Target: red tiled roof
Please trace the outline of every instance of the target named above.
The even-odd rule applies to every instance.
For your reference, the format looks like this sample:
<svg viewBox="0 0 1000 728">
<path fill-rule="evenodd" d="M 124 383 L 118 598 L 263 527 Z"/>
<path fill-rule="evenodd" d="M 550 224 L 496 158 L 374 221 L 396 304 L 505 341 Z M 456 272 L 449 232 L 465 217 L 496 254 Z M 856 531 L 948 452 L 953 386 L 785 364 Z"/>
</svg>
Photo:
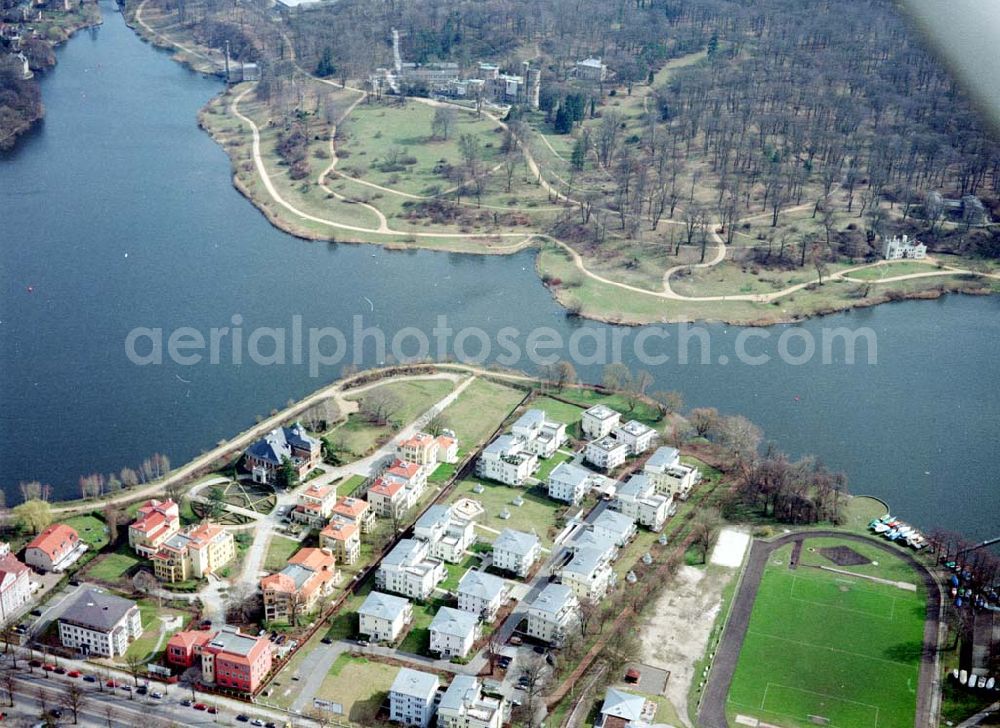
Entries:
<svg viewBox="0 0 1000 728">
<path fill-rule="evenodd" d="M 404 483 L 398 480 L 391 480 L 380 476 L 370 488 L 368 491 L 391 498 L 404 488 Z"/>
<path fill-rule="evenodd" d="M 77 532 L 71 527 L 65 524 L 58 523 L 49 526 L 37 536 L 28 544 L 26 548 L 36 548 L 44 552 L 53 560 L 57 559 L 67 552 L 63 548 L 68 542 L 72 548 L 79 540 Z"/>
<path fill-rule="evenodd" d="M 321 531 L 321 537 L 325 537 L 340 541 L 345 541 L 353 536 L 358 530 L 358 526 L 353 522 L 338 520 L 333 520 Z"/>
<path fill-rule="evenodd" d="M 360 499 L 349 497 L 341 497 L 332 510 L 334 514 L 341 515 L 353 520 L 361 516 L 371 506 L 365 501 Z"/>
</svg>

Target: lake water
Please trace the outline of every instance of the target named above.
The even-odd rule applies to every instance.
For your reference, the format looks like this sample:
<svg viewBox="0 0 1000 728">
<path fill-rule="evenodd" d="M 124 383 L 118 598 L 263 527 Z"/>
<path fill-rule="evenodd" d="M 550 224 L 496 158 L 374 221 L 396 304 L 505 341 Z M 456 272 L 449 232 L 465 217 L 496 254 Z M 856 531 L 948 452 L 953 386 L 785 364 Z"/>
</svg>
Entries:
<svg viewBox="0 0 1000 728">
<path fill-rule="evenodd" d="M 306 243 L 275 230 L 230 184 L 229 162 L 220 148 L 196 126 L 196 111 L 221 88 L 218 81 L 193 74 L 138 39 L 108 3 L 103 28 L 80 34 L 59 51 L 59 67 L 42 81 L 48 119 L 0 163 L 0 243 L 3 249 L 0 348 L 2 419 L 0 477 L 9 502 L 17 502 L 17 482 L 34 478 L 54 484 L 59 497 L 74 497 L 81 473 L 115 471 L 159 450 L 179 464 L 269 412 L 335 378 L 337 369 L 324 369 L 317 379 L 302 365 L 221 364 L 137 366 L 126 357 L 124 340 L 135 327 L 226 327 L 238 313 L 247 332 L 258 326 L 286 326 L 298 314 L 305 327 L 335 326 L 350 332 L 354 315 L 391 333 L 410 325 L 429 332 L 441 314 L 455 330 L 476 325 L 492 336 L 504 327 L 550 327 L 566 338 L 583 326 L 602 336 L 614 327 L 568 320 L 537 279 L 530 250 L 510 257 L 479 257 L 426 252 L 388 252 L 376 247 Z M 870 327 L 878 336 L 878 364 L 722 365 L 718 358 L 732 351 L 741 329 L 710 325 L 712 364 L 651 366 L 659 388 L 680 390 L 690 406 L 708 405 L 753 418 L 779 446 L 793 453 L 814 453 L 832 467 L 849 473 L 852 492 L 877 494 L 889 500 L 900 514 L 926 526 L 943 525 L 981 537 L 997 535 L 996 478 L 1000 401 L 995 379 L 1000 352 L 1000 302 L 995 298 L 951 297 L 937 301 L 894 304 L 810 322 L 803 328 L 813 336 L 832 326 Z M 599 380 L 600 366 L 577 366 L 582 377 Z M 369 349 L 363 362 L 379 363 Z"/>
</svg>

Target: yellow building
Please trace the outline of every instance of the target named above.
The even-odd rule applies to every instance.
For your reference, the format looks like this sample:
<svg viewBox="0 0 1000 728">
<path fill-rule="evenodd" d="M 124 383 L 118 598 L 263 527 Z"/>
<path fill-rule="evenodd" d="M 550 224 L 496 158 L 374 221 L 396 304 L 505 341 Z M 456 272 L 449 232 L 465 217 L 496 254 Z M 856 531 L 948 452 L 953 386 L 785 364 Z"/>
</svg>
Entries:
<svg viewBox="0 0 1000 728">
<path fill-rule="evenodd" d="M 202 578 L 217 571 L 235 559 L 236 553 L 235 541 L 231 532 L 218 525 L 205 522 L 177 534 L 163 543 L 157 553 L 151 557 L 156 576 L 163 581 L 176 582 Z"/>
</svg>

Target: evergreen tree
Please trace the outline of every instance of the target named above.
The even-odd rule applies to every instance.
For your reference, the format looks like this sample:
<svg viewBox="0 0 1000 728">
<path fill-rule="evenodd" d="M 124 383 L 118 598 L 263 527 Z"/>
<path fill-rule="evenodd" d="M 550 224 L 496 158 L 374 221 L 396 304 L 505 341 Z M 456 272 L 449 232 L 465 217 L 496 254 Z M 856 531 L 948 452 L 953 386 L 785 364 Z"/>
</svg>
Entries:
<svg viewBox="0 0 1000 728">
<path fill-rule="evenodd" d="M 571 160 L 571 165 L 575 170 L 580 171 L 585 167 L 586 155 L 587 150 L 585 140 L 582 136 L 577 139 L 572 151 Z"/>
<path fill-rule="evenodd" d="M 565 104 L 561 104 L 557 110 L 554 123 L 554 129 L 557 134 L 568 134 L 572 130 L 573 124 L 572 118 Z"/>
</svg>

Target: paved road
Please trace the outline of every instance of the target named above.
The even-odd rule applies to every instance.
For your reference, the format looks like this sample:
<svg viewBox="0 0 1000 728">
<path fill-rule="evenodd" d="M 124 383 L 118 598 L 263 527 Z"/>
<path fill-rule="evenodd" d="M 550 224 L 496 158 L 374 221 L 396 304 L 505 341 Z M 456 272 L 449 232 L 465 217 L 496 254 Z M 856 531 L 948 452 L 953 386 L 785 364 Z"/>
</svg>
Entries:
<svg viewBox="0 0 1000 728">
<path fill-rule="evenodd" d="M 909 553 L 902 551 L 891 544 L 863 536 L 836 531 L 810 531 L 788 534 L 770 541 L 754 540 L 740 588 L 733 602 L 728 624 L 716 654 L 702 700 L 698 720 L 699 725 L 709 728 L 729 728 L 725 713 L 727 698 L 743 642 L 747 632 L 751 615 L 762 575 L 771 553 L 777 548 L 806 538 L 829 537 L 864 543 L 900 557 L 910 565 L 923 580 L 928 592 L 928 600 L 917 696 L 917 711 L 915 725 L 920 728 L 936 725 L 937 665 L 941 595 L 939 587 L 934 577 L 927 568 Z"/>
</svg>

